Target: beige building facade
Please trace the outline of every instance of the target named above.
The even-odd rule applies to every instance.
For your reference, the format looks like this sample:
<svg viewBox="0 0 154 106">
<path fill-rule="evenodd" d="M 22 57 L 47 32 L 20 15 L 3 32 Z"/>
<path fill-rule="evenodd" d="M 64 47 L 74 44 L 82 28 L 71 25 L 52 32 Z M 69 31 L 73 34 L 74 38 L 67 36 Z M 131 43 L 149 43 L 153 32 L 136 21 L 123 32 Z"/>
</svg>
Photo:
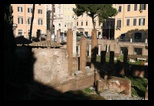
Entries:
<svg viewBox="0 0 154 106">
<path fill-rule="evenodd" d="M 72 29 L 76 26 L 75 19 L 75 15 L 73 11 L 73 8 L 75 8 L 75 4 L 63 4 L 63 27 L 62 32 L 66 33 L 68 29 L 68 28 L 72 28 Z"/>
<path fill-rule="evenodd" d="M 21 35 L 25 37 L 25 38 L 29 38 L 30 27 L 31 23 L 32 13 L 33 4 L 11 4 L 13 9 L 13 23 L 16 24 L 17 24 L 17 28 L 14 31 L 15 36 L 21 36 Z M 37 35 L 38 30 L 40 30 L 41 34 L 46 33 L 46 16 L 45 5 L 43 4 L 35 4 L 35 11 L 33 25 L 32 37 L 36 37 Z"/>
<path fill-rule="evenodd" d="M 79 33 L 82 33 L 86 35 L 87 36 L 91 36 L 92 30 L 93 29 L 92 18 L 90 17 L 85 13 L 84 14 L 78 17 L 77 17 L 76 21 L 76 25 Z M 97 16 L 95 19 L 95 23 L 96 27 L 95 27 L 97 30 L 97 35 L 101 35 L 102 33 L 102 27 L 101 29 L 102 25 L 103 24 L 99 24 L 99 21 Z"/>
<path fill-rule="evenodd" d="M 148 25 L 148 4 L 114 4 L 113 7 L 114 7 L 118 10 L 118 14 L 114 17 L 115 19 L 115 24 L 114 37 L 115 39 L 121 36 L 122 39 L 131 40 L 129 39 L 128 38 L 128 37 L 132 39 L 132 41 L 138 40 L 136 39 L 139 38 L 142 40 L 143 40 L 147 37 Z"/>
</svg>

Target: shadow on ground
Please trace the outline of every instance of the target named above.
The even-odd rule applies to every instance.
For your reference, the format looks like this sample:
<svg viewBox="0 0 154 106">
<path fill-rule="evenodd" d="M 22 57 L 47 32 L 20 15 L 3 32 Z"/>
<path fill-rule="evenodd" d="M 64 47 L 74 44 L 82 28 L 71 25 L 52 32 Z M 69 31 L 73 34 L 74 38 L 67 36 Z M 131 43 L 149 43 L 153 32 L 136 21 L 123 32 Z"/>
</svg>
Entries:
<svg viewBox="0 0 154 106">
<path fill-rule="evenodd" d="M 100 98 L 93 96 L 89 96 L 80 91 L 70 91 L 63 93 L 53 88 L 38 82 L 34 80 L 33 66 L 37 59 L 38 58 L 35 58 L 31 47 L 21 46 L 16 46 L 16 48 L 14 50 L 10 51 L 6 49 L 4 53 L 5 57 L 4 58 L 4 67 L 5 75 L 4 73 L 5 78 L 4 83 L 4 99 L 7 100 L 104 100 L 104 98 L 100 97 Z"/>
</svg>

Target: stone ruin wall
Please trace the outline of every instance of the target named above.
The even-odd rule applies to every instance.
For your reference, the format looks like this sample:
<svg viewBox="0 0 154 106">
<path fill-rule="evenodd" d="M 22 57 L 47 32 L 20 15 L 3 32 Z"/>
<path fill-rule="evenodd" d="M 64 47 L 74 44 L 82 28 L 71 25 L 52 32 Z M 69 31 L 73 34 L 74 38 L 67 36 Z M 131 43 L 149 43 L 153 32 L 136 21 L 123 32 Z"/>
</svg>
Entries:
<svg viewBox="0 0 154 106">
<path fill-rule="evenodd" d="M 84 88 L 92 86 L 94 81 L 94 77 L 93 73 L 89 74 L 83 76 L 82 74 L 78 76 L 73 76 L 75 75 L 70 76 L 69 74 L 68 67 L 68 54 L 66 49 L 50 49 L 44 48 L 46 49 L 38 48 L 33 48 L 32 51 L 34 54 L 34 58 L 35 56 L 36 60 L 34 63 L 33 69 L 34 73 L 34 80 L 45 85 L 52 87 L 57 90 L 64 92 L 72 90 L 77 90 L 84 89 Z M 77 59 L 78 58 L 74 58 L 73 60 L 74 66 L 72 67 L 74 67 L 72 71 L 73 71 L 73 74 L 76 71 L 78 71 L 77 64 L 78 64 Z"/>
<path fill-rule="evenodd" d="M 61 83 L 67 80 L 68 80 L 69 75 L 68 74 L 68 67 L 67 69 L 68 63 L 68 59 L 67 61 L 68 56 L 66 50 L 64 49 L 44 49 L 38 48 L 40 49 L 34 48 L 33 47 L 32 51 L 34 54 L 34 58 L 35 56 L 36 60 L 33 67 L 34 67 L 34 78 L 35 80 L 44 84 L 49 84 L 54 85 L 58 83 Z"/>
</svg>

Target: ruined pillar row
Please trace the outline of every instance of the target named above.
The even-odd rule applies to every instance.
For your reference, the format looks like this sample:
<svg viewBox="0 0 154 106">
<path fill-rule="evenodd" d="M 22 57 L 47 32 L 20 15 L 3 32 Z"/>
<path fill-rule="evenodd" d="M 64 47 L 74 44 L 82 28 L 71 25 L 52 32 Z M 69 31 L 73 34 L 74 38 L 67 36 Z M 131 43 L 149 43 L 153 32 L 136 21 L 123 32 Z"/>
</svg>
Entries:
<svg viewBox="0 0 154 106">
<path fill-rule="evenodd" d="M 96 62 L 96 58 L 98 50 L 98 44 L 97 37 L 97 33 L 96 29 L 93 29 L 92 32 L 92 37 L 91 42 L 92 46 L 91 53 L 92 51 L 91 58 L 91 69 L 94 69 L 95 67 Z"/>
<path fill-rule="evenodd" d="M 68 67 L 69 75 L 72 76 L 73 64 L 73 49 L 72 38 L 73 40 L 72 35 L 73 37 L 72 30 L 70 29 L 68 29 L 67 34 L 67 43 L 68 57 Z"/>
<path fill-rule="evenodd" d="M 86 68 L 85 70 L 86 64 L 86 40 L 85 36 L 82 36 L 81 40 L 80 41 L 80 70 L 84 73 L 82 74 L 86 74 Z"/>
</svg>

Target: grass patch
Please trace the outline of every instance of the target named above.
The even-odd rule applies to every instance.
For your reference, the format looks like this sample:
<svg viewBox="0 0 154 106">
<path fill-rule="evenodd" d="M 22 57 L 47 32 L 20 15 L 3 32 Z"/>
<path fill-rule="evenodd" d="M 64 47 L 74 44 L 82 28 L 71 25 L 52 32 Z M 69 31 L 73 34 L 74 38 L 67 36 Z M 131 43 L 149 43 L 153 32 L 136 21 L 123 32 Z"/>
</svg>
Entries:
<svg viewBox="0 0 154 106">
<path fill-rule="evenodd" d="M 132 96 L 140 97 L 144 97 L 145 96 L 146 88 L 148 84 L 148 79 L 147 78 L 133 77 L 126 77 L 131 80 L 132 94 Z"/>
<path fill-rule="evenodd" d="M 89 88 L 86 88 L 83 90 L 82 91 L 88 94 L 94 91 Z"/>
<path fill-rule="evenodd" d="M 129 64 L 134 65 L 142 65 L 142 61 L 129 62 L 128 60 L 128 62 Z M 116 58 L 118 59 L 114 60 L 114 63 L 117 63 L 118 60 L 123 61 L 123 55 L 118 57 Z M 96 59 L 97 62 L 101 62 L 101 56 L 97 56 Z M 106 56 L 106 62 L 109 62 L 109 56 Z M 87 61 L 89 61 L 90 63 L 91 59 L 90 57 L 89 57 L 87 57 Z"/>
<path fill-rule="evenodd" d="M 128 62 L 129 64 L 136 65 L 142 65 L 142 61 L 138 61 L 134 62 Z"/>
</svg>

